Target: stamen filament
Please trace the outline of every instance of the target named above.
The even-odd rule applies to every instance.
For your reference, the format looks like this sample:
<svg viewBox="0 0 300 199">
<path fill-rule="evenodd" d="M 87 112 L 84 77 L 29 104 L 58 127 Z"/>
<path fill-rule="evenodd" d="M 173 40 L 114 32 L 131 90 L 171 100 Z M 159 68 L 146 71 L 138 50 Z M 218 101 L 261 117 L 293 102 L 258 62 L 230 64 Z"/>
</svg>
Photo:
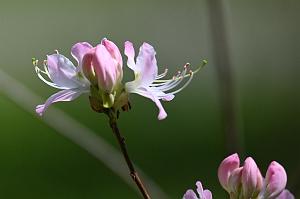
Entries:
<svg viewBox="0 0 300 199">
<path fill-rule="evenodd" d="M 194 71 L 192 72 L 195 74 L 201 70 L 208 62 L 205 60 L 203 60 L 201 65 Z M 166 80 L 155 80 L 154 82 L 160 83 L 161 82 L 167 82 L 173 79 L 168 79 Z M 187 77 L 191 76 L 191 74 L 186 74 L 184 77 L 184 78 Z"/>
</svg>

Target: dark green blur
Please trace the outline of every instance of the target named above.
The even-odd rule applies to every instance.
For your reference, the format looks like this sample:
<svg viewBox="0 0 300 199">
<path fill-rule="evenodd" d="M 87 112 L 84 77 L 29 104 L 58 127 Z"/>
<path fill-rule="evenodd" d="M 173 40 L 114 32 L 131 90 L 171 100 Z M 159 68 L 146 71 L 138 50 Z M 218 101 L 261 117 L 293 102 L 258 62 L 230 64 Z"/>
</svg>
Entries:
<svg viewBox="0 0 300 199">
<path fill-rule="evenodd" d="M 136 51 L 143 41 L 150 42 L 156 49 L 161 72 L 168 66 L 171 76 L 188 61 L 195 69 L 204 58 L 210 62 L 201 72 L 196 75 L 192 83 L 171 102 L 163 104 L 169 116 L 163 121 L 157 121 L 157 109 L 152 101 L 135 95 L 131 95 L 132 111 L 120 114 L 119 127 L 125 136 L 132 159 L 168 193 L 172 199 L 181 198 L 186 189 L 193 188 L 197 179 L 201 180 L 205 186 L 211 190 L 216 199 L 226 198 L 226 195 L 218 183 L 217 168 L 222 159 L 227 156 L 221 119 L 220 98 L 212 47 L 210 27 L 206 1 L 195 0 L 185 1 L 151 1 L 133 0 L 125 1 L 107 0 L 65 1 L 59 0 L 45 1 L 31 0 L 25 1 L 9 0 L 0 0 L 0 68 L 17 79 L 46 100 L 55 91 L 40 81 L 36 76 L 31 61 L 32 56 L 41 60 L 56 50 L 70 58 L 70 48 L 75 42 L 86 41 L 96 44 L 104 37 L 111 39 L 123 50 L 123 41 L 130 40 L 135 44 Z M 299 198 L 300 182 L 300 134 L 300 33 L 299 18 L 300 2 L 289 0 L 244 1 L 232 0 L 225 3 L 225 18 L 234 82 L 238 128 L 244 153 L 240 157 L 253 156 L 264 174 L 269 162 L 276 160 L 286 167 L 289 178 L 288 186 Z M 7 199 L 113 199 L 117 198 L 128 199 L 140 198 L 132 189 L 100 162 L 44 124 L 42 120 L 23 110 L 6 96 L 0 92 L 0 198 Z M 94 112 L 90 109 L 87 96 L 83 96 L 70 103 L 60 103 L 53 106 L 65 111 L 79 122 L 94 130 L 108 142 L 117 147 L 105 116 Z M 134 78 L 130 70 L 125 69 L 124 73 L 126 81 Z"/>
</svg>

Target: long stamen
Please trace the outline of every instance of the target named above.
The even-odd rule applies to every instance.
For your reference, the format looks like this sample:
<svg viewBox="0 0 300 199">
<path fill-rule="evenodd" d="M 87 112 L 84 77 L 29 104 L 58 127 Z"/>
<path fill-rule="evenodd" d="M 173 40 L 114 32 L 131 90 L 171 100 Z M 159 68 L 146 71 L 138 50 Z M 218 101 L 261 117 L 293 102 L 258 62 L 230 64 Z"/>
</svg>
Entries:
<svg viewBox="0 0 300 199">
<path fill-rule="evenodd" d="M 169 83 L 171 84 L 166 84 L 162 86 L 157 87 L 159 88 L 159 90 L 163 91 L 167 91 L 172 89 L 174 88 L 182 82 L 187 71 L 187 68 L 185 68 L 181 75 L 172 82 Z"/>
<path fill-rule="evenodd" d="M 159 83 L 157 83 L 154 81 L 155 82 L 151 84 L 151 86 L 156 87 L 162 86 L 170 84 L 175 81 L 179 81 L 177 80 L 180 79 L 181 73 L 177 73 L 177 75 L 176 76 L 172 76 L 174 77 L 168 81 Z"/>
<path fill-rule="evenodd" d="M 188 85 L 191 81 L 193 77 L 194 73 L 195 72 L 191 71 L 189 73 L 189 78 L 187 82 L 180 88 L 177 90 L 170 93 L 167 94 L 175 94 L 181 91 L 188 86 Z"/>
<path fill-rule="evenodd" d="M 164 72 L 159 75 L 157 75 L 156 79 L 155 77 L 156 81 L 158 79 L 160 79 L 166 76 L 168 72 L 168 71 L 167 67 Z"/>
<path fill-rule="evenodd" d="M 50 76 L 47 65 L 47 60 L 44 60 L 43 63 L 44 69 L 48 77 L 51 79 Z"/>
<path fill-rule="evenodd" d="M 195 74 L 201 70 L 208 62 L 205 60 L 203 60 L 201 65 L 194 71 L 193 70 L 193 74 Z M 173 79 L 168 79 L 166 80 L 157 80 L 153 81 L 158 83 L 161 82 L 167 82 Z M 184 78 L 187 77 L 191 76 L 191 74 L 186 74 L 184 77 Z M 189 63 L 188 63 L 184 66 L 189 66 Z"/>
<path fill-rule="evenodd" d="M 45 64 L 45 60 L 44 63 L 44 70 L 40 69 L 38 66 L 38 60 L 34 58 L 33 57 L 32 62 L 35 68 L 36 73 L 40 80 L 41 80 L 48 85 L 55 88 L 60 89 L 66 89 L 63 87 L 59 86 L 56 84 L 45 79 L 45 78 L 42 74 L 46 75 L 50 80 L 51 80 L 48 70 Z"/>
</svg>

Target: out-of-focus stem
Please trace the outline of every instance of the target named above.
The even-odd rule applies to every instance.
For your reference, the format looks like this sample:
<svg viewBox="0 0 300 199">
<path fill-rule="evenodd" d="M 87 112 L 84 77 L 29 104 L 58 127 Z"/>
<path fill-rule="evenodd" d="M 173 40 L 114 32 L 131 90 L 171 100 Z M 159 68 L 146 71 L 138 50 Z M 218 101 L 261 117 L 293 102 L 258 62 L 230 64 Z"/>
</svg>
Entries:
<svg viewBox="0 0 300 199">
<path fill-rule="evenodd" d="M 223 0 L 207 0 L 208 10 L 210 21 L 210 25 L 212 37 L 212 42 L 217 74 L 219 87 L 221 110 L 223 127 L 225 136 L 225 144 L 228 152 L 233 153 L 237 152 L 241 153 L 242 151 L 240 143 L 238 130 L 237 127 L 237 120 L 235 107 L 234 86 L 232 75 L 231 63 L 230 59 L 226 28 L 224 20 L 224 15 Z"/>
</svg>

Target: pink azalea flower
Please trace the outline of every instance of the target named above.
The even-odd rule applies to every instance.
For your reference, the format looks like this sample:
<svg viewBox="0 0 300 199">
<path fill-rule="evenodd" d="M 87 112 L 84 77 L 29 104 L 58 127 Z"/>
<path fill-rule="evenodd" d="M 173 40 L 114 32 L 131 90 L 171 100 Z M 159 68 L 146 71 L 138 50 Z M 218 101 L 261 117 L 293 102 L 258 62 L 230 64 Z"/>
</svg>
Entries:
<svg viewBox="0 0 300 199">
<path fill-rule="evenodd" d="M 112 42 L 105 38 L 100 42 L 102 43 L 98 45 L 94 48 L 91 48 L 83 57 L 83 72 L 85 76 L 89 79 L 92 84 L 96 85 L 102 98 L 102 103 L 104 108 L 111 108 L 114 104 L 115 98 L 117 94 L 117 90 L 121 87 L 121 83 L 123 75 L 122 64 L 123 66 L 122 58 L 121 54 L 117 46 Z"/>
<path fill-rule="evenodd" d="M 260 195 L 261 195 L 262 198 L 269 198 L 271 199 L 276 197 L 280 195 L 283 190 L 285 189 L 287 182 L 287 175 L 285 169 L 278 163 L 274 161 L 272 161 L 267 170 L 266 175 L 264 181 L 264 185 L 263 190 Z"/>
<path fill-rule="evenodd" d="M 176 76 L 172 79 L 163 80 L 167 73 L 167 70 L 163 73 L 158 75 L 158 69 L 157 62 L 155 57 L 156 53 L 154 49 L 151 45 L 147 43 L 143 43 L 140 48 L 139 53 L 135 62 L 135 53 L 133 45 L 131 42 L 127 41 L 125 44 L 125 54 L 128 58 L 127 63 L 128 67 L 134 71 L 135 77 L 134 81 L 129 82 L 125 84 L 125 88 L 128 93 L 135 93 L 143 96 L 150 99 L 155 103 L 159 110 L 158 119 L 161 120 L 167 117 L 167 114 L 162 105 L 160 100 L 167 101 L 171 101 L 174 97 L 175 94 L 179 92 L 187 86 L 191 81 L 193 77 L 193 72 L 188 70 L 188 65 L 185 66 L 183 71 Z M 188 81 L 184 85 L 178 89 L 175 89 L 182 81 L 185 77 L 189 77 Z"/>
<path fill-rule="evenodd" d="M 44 61 L 44 69 L 41 69 L 37 66 L 39 61 L 35 60 L 33 61 L 35 68 L 37 74 L 40 79 L 48 85 L 61 90 L 48 98 L 45 103 L 36 107 L 36 112 L 41 116 L 49 106 L 54 103 L 62 101 L 71 101 L 75 99 L 84 93 L 88 93 L 90 88 L 90 83 L 84 76 L 82 72 L 82 60 L 83 56 L 92 46 L 85 42 L 75 44 L 72 48 L 71 53 L 76 60 L 78 64 L 77 68 L 69 59 L 62 55 L 58 53 L 47 56 L 47 60 Z"/>
<path fill-rule="evenodd" d="M 183 199 L 212 199 L 212 193 L 208 190 L 206 189 L 204 190 L 200 181 L 198 181 L 196 182 L 198 197 L 197 195 L 194 191 L 190 189 L 186 191 L 186 192 L 183 197 Z"/>
<path fill-rule="evenodd" d="M 45 103 L 36 107 L 36 112 L 41 116 L 51 104 L 62 101 L 71 101 L 75 99 L 83 93 L 89 93 L 91 105 L 95 111 L 102 112 L 106 109 L 111 108 L 115 110 L 123 109 L 126 110 L 129 105 L 128 100 L 129 93 L 134 93 L 139 94 L 152 100 L 156 104 L 159 109 L 158 119 L 162 119 L 166 118 L 167 114 L 159 100 L 171 101 L 177 93 L 183 89 L 191 82 L 194 73 L 198 72 L 200 68 L 206 64 L 205 60 L 202 66 L 195 71 L 188 71 L 188 63 L 183 70 L 171 79 L 163 79 L 167 74 L 167 70 L 163 73 L 158 75 L 158 71 L 157 62 L 155 56 L 156 52 L 150 44 L 144 43 L 141 47 L 135 62 L 135 54 L 133 46 L 129 41 L 125 42 L 125 54 L 128 58 L 127 63 L 128 67 L 133 70 L 135 77 L 134 81 L 128 82 L 124 85 L 122 84 L 123 72 L 123 63 L 121 54 L 117 46 L 112 42 L 105 38 L 95 48 L 86 42 L 77 43 L 71 48 L 71 53 L 77 62 L 77 67 L 66 57 L 58 53 L 47 56 L 43 69 L 39 68 L 37 60 L 34 60 L 35 69 L 39 78 L 44 82 L 50 86 L 62 90 L 49 97 Z M 187 76 L 188 80 L 179 89 L 178 86 Z"/>
</svg>

